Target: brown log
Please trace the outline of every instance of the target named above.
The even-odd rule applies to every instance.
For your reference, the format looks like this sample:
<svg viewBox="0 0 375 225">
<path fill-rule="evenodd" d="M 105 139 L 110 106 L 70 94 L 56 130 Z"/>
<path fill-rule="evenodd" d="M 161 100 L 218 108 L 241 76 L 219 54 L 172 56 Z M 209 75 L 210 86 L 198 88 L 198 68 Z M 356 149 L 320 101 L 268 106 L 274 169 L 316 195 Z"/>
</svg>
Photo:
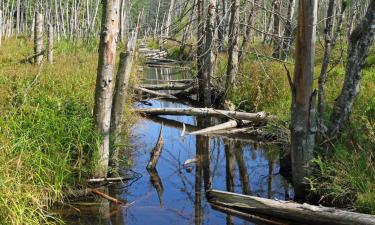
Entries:
<svg viewBox="0 0 375 225">
<path fill-rule="evenodd" d="M 264 112 L 250 113 L 234 111 L 220 110 L 209 108 L 152 108 L 150 109 L 137 109 L 136 111 L 143 114 L 150 115 L 175 115 L 198 116 L 209 116 L 223 118 L 228 118 L 242 120 L 257 121 L 259 122 L 266 121 L 271 118 L 268 114 Z"/>
<path fill-rule="evenodd" d="M 156 169 L 147 169 L 148 172 L 150 176 L 150 181 L 153 186 L 155 189 L 158 195 L 160 206 L 161 208 L 163 205 L 163 203 L 162 198 L 164 190 L 162 182 L 160 177 Z"/>
<path fill-rule="evenodd" d="M 223 206 L 247 212 L 256 213 L 290 220 L 301 223 L 312 224 L 346 225 L 354 224 L 359 225 L 363 224 L 364 225 L 375 224 L 375 216 L 357 213 L 331 208 L 306 204 L 300 204 L 288 201 L 275 200 L 239 194 L 224 191 L 214 190 L 209 190 L 206 194 L 209 202 L 221 206 Z"/>
<path fill-rule="evenodd" d="M 156 166 L 159 158 L 162 152 L 163 148 L 163 134 L 162 136 L 163 129 L 163 125 L 162 123 L 160 130 L 158 140 L 155 146 L 151 152 L 151 157 L 149 162 L 146 168 L 149 170 L 155 169 Z"/>
<path fill-rule="evenodd" d="M 123 202 L 106 194 L 96 189 L 90 189 L 92 193 L 97 195 L 110 201 L 116 204 L 123 204 Z"/>
</svg>

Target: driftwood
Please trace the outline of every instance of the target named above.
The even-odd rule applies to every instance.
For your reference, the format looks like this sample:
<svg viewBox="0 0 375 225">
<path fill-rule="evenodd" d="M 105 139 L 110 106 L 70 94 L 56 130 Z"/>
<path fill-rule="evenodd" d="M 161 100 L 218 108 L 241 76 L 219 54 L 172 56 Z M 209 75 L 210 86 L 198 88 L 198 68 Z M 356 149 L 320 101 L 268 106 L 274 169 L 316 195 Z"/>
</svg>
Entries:
<svg viewBox="0 0 375 225">
<path fill-rule="evenodd" d="M 193 86 L 193 84 L 180 85 L 176 84 L 144 84 L 140 87 L 150 90 L 184 90 L 189 88 Z"/>
<path fill-rule="evenodd" d="M 156 166 L 159 158 L 162 152 L 163 148 L 163 134 L 162 136 L 163 129 L 163 125 L 162 123 L 160 130 L 158 140 L 155 146 L 151 152 L 151 156 L 147 166 L 146 168 L 149 170 L 155 169 Z"/>
<path fill-rule="evenodd" d="M 187 79 L 171 80 L 165 80 L 155 79 L 151 79 L 141 78 L 140 80 L 151 82 L 157 82 L 162 83 L 160 82 L 167 83 L 192 83 L 196 81 L 195 79 Z"/>
<path fill-rule="evenodd" d="M 149 94 L 150 94 L 157 97 L 167 98 L 174 99 L 179 99 L 173 95 L 159 92 L 147 89 L 142 87 L 137 86 L 133 88 L 135 89 L 135 90 Z"/>
<path fill-rule="evenodd" d="M 90 189 L 92 193 L 97 195 L 110 201 L 116 204 L 123 204 L 123 202 L 104 193 L 99 191 L 100 190 L 94 189 Z"/>
<path fill-rule="evenodd" d="M 120 182 L 132 179 L 132 177 L 130 176 L 126 176 L 124 177 L 108 178 L 98 178 L 88 179 L 87 182 L 89 183 L 93 183 L 110 182 Z"/>
<path fill-rule="evenodd" d="M 224 123 L 209 127 L 206 128 L 201 130 L 190 133 L 190 135 L 200 135 L 209 133 L 213 133 L 215 132 L 224 130 L 234 128 L 240 125 L 240 124 L 238 121 L 234 120 L 229 120 L 229 121 Z M 249 121 L 243 121 L 242 124 L 248 124 L 251 122 Z"/>
<path fill-rule="evenodd" d="M 375 225 L 375 216 L 351 212 L 332 208 L 302 204 L 286 201 L 274 200 L 251 196 L 216 190 L 209 190 L 206 194 L 209 202 L 220 206 L 232 208 L 246 212 L 257 213 L 274 217 L 286 219 L 300 223 L 311 224 L 347 225 L 357 224 L 358 225 Z"/>
<path fill-rule="evenodd" d="M 266 121 L 270 118 L 265 112 L 251 113 L 242 112 L 234 111 L 219 110 L 211 108 L 152 108 L 150 109 L 140 109 L 136 110 L 137 112 L 148 115 L 175 115 L 198 116 L 209 116 L 223 118 L 228 118 L 242 120 L 256 121 L 259 122 Z"/>
</svg>

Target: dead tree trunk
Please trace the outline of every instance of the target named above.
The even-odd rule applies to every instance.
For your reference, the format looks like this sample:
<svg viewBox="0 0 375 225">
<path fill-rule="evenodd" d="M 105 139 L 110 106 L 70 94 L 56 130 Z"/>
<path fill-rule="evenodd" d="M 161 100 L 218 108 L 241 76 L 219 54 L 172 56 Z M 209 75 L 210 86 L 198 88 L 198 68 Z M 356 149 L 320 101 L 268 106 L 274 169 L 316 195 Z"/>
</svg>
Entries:
<svg viewBox="0 0 375 225">
<path fill-rule="evenodd" d="M 324 124 L 324 113 L 325 109 L 324 90 L 324 86 L 327 76 L 329 62 L 332 51 L 336 43 L 337 38 L 341 31 L 341 27 L 343 16 L 346 6 L 346 4 L 342 4 L 340 13 L 338 17 L 336 32 L 333 34 L 333 29 L 335 1 L 331 0 L 329 4 L 327 12 L 327 16 L 326 27 L 324 31 L 325 33 L 325 48 L 322 65 L 321 71 L 318 82 L 318 111 L 317 109 L 318 115 L 318 124 L 319 132 L 323 134 L 326 132 L 326 128 Z"/>
<path fill-rule="evenodd" d="M 247 24 L 243 38 L 242 45 L 241 43 L 241 48 L 239 52 L 239 64 L 242 64 L 243 58 L 244 57 L 247 46 L 250 40 L 250 36 L 253 24 L 254 19 L 258 10 L 258 1 L 260 0 L 254 0 L 254 4 L 252 9 L 248 16 L 247 20 Z"/>
<path fill-rule="evenodd" d="M 48 37 L 48 53 L 47 58 L 48 56 L 48 62 L 51 64 L 53 64 L 53 37 L 54 39 L 53 34 L 54 36 L 53 25 L 51 24 L 49 24 Z"/>
<path fill-rule="evenodd" d="M 203 22 L 204 14 L 203 12 L 204 8 L 204 0 L 198 0 L 197 3 L 197 21 L 198 25 L 197 32 L 197 65 L 199 84 L 199 95 L 198 97 L 201 102 L 203 102 L 204 98 L 203 94 L 205 90 L 204 91 L 203 78 L 203 72 L 204 56 L 203 58 L 204 50 L 204 20 Z"/>
<path fill-rule="evenodd" d="M 293 181 L 297 198 L 303 197 L 306 187 L 304 178 L 310 174 L 310 168 L 309 164 L 313 157 L 313 153 L 316 129 L 315 124 L 314 105 L 315 93 L 312 93 L 314 69 L 315 43 L 315 38 L 317 14 L 317 0 L 299 0 L 297 44 L 296 51 L 294 80 L 292 86 L 292 95 L 291 132 L 291 142 L 292 164 Z"/>
<path fill-rule="evenodd" d="M 95 95 L 94 114 L 95 127 L 98 133 L 100 133 L 103 137 L 99 152 L 100 156 L 98 164 L 98 168 L 96 172 L 96 176 L 105 177 L 106 178 L 109 158 L 109 137 L 112 102 L 113 86 L 113 79 L 115 67 L 116 49 L 116 40 L 118 35 L 119 23 L 119 0 L 105 0 L 101 3 L 103 4 L 102 27 L 100 39 L 98 65 L 96 85 Z"/>
<path fill-rule="evenodd" d="M 274 12 L 273 17 L 274 17 L 273 30 L 273 37 L 274 51 L 272 55 L 272 57 L 278 59 L 280 55 L 280 48 L 281 44 L 280 39 L 280 16 L 281 10 L 280 12 L 281 6 L 281 0 L 275 0 L 273 4 L 274 8 Z"/>
<path fill-rule="evenodd" d="M 215 68 L 215 56 L 214 49 L 215 43 L 214 39 L 215 33 L 215 22 L 216 16 L 215 18 L 216 8 L 216 0 L 209 0 L 208 10 L 207 15 L 206 30 L 205 34 L 206 38 L 205 39 L 204 64 L 202 82 L 204 93 L 203 92 L 204 106 L 209 108 L 211 105 L 211 78 L 213 75 Z"/>
<path fill-rule="evenodd" d="M 368 7 L 366 15 L 355 29 L 350 36 L 348 52 L 348 61 L 346 67 L 345 79 L 342 90 L 334 105 L 332 116 L 331 118 L 332 124 L 330 131 L 330 136 L 337 136 L 342 129 L 352 110 L 355 99 L 359 92 L 359 88 L 361 77 L 361 72 L 369 50 L 373 44 L 375 33 L 375 0 L 372 0 Z"/>
<path fill-rule="evenodd" d="M 170 2 L 170 6 L 168 12 L 165 26 L 165 30 L 164 34 L 167 38 L 169 35 L 169 33 L 172 20 L 172 15 L 174 7 L 175 0 L 171 0 Z"/>
<path fill-rule="evenodd" d="M 293 30 L 292 23 L 294 12 L 295 4 L 295 0 L 289 0 L 289 2 L 287 14 L 287 20 L 285 25 L 285 29 L 284 31 L 282 49 L 281 56 L 281 60 L 286 61 L 288 54 L 289 56 L 290 46 L 293 40 L 292 37 Z"/>
<path fill-rule="evenodd" d="M 227 75 L 226 88 L 227 90 L 230 86 L 234 85 L 238 71 L 238 34 L 239 12 L 239 0 L 231 0 L 231 13 L 229 25 L 229 43 L 228 56 Z"/>
<path fill-rule="evenodd" d="M 43 51 L 43 14 L 40 12 L 39 5 L 35 14 L 35 20 L 34 39 L 34 52 L 36 56 L 35 61 L 36 65 L 40 66 L 42 62 L 43 58 L 43 54 L 39 54 Z"/>
</svg>

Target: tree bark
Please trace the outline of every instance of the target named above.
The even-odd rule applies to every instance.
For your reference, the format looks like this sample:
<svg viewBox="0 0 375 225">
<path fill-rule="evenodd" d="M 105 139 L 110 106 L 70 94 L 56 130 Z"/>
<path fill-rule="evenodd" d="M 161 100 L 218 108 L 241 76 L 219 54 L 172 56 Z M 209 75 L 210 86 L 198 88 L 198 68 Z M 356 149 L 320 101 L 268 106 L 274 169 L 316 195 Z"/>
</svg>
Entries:
<svg viewBox="0 0 375 225">
<path fill-rule="evenodd" d="M 362 71 L 367 54 L 373 43 L 375 32 L 375 0 L 372 0 L 368 7 L 366 15 L 355 29 L 350 36 L 348 52 L 348 59 L 343 87 L 339 96 L 334 105 L 331 119 L 332 125 L 329 133 L 332 136 L 337 136 L 341 131 L 345 123 L 351 114 L 354 102 L 360 90 L 361 71 Z"/>
<path fill-rule="evenodd" d="M 35 61 L 36 65 L 40 66 L 42 62 L 43 58 L 43 54 L 38 54 L 41 53 L 43 50 L 43 25 L 44 19 L 43 15 L 40 11 L 40 9 L 38 5 L 37 7 L 35 15 L 35 16 L 34 43 L 34 52 L 36 56 Z"/>
<path fill-rule="evenodd" d="M 98 170 L 96 172 L 96 176 L 105 177 L 106 178 L 109 158 L 109 137 L 112 102 L 113 86 L 113 80 L 115 65 L 117 40 L 119 25 L 119 0 L 105 0 L 102 2 L 103 6 L 102 25 L 100 39 L 99 53 L 97 77 L 95 94 L 94 115 L 95 127 L 98 133 L 102 135 L 102 141 L 99 152 Z"/>
<path fill-rule="evenodd" d="M 286 61 L 288 54 L 289 56 L 290 46 L 293 40 L 292 37 L 293 30 L 292 23 L 294 13 L 295 5 L 295 0 L 289 0 L 287 15 L 287 20 L 285 26 L 283 43 L 282 45 L 281 60 Z"/>
<path fill-rule="evenodd" d="M 239 0 L 231 0 L 231 13 L 229 25 L 229 45 L 228 54 L 227 75 L 226 88 L 227 90 L 230 86 L 234 85 L 238 71 L 238 35 L 239 13 Z"/>
<path fill-rule="evenodd" d="M 168 12 L 166 22 L 165 31 L 164 35 L 168 37 L 169 35 L 170 28 L 172 20 L 172 15 L 174 7 L 175 1 L 176 0 L 170 0 L 170 6 Z"/>
<path fill-rule="evenodd" d="M 202 86 L 199 90 L 204 90 L 203 94 L 204 106 L 209 108 L 211 105 L 211 78 L 214 74 L 215 66 L 215 56 L 214 49 L 215 43 L 214 39 L 215 33 L 215 22 L 216 16 L 215 18 L 216 8 L 216 0 L 209 0 L 208 10 L 207 15 L 205 38 L 204 62 L 203 69 L 203 74 L 201 82 L 200 82 Z"/>
<path fill-rule="evenodd" d="M 48 54 L 47 56 L 49 64 L 53 64 L 53 42 L 54 34 L 53 25 L 51 24 L 49 24 L 48 33 Z"/>
<path fill-rule="evenodd" d="M 315 94 L 312 93 L 314 69 L 315 43 L 315 38 L 317 14 L 317 0 L 299 0 L 298 23 L 298 27 L 294 78 L 292 90 L 292 103 L 291 124 L 290 128 L 291 132 L 291 142 L 292 164 L 293 181 L 295 190 L 296 198 L 303 198 L 306 190 L 305 177 L 310 174 L 310 162 L 313 157 L 313 152 L 315 141 L 315 135 L 316 131 L 315 122 L 315 113 L 314 104 Z"/>
<path fill-rule="evenodd" d="M 202 85 L 203 78 L 204 52 L 204 20 L 203 22 L 204 14 L 203 12 L 204 8 L 204 0 L 197 0 L 197 21 L 198 25 L 197 32 L 197 65 L 199 84 L 199 88 L 198 97 L 199 101 L 203 102 L 204 98 L 203 92 L 204 93 L 205 92 L 204 87 L 203 83 Z"/>
<path fill-rule="evenodd" d="M 280 22 L 281 4 L 281 0 L 274 0 L 273 7 L 274 5 L 274 11 L 273 18 L 274 16 L 273 31 L 273 37 L 274 51 L 272 55 L 272 57 L 278 59 L 280 55 L 280 49 L 281 45 L 280 38 Z"/>
</svg>

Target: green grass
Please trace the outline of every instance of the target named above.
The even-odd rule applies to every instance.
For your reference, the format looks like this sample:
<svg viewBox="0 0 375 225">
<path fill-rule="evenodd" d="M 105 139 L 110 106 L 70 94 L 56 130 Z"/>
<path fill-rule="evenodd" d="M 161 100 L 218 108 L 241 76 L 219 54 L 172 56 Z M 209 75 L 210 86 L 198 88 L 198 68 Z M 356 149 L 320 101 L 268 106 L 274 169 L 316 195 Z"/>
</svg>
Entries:
<svg viewBox="0 0 375 225">
<path fill-rule="evenodd" d="M 48 209 L 52 204 L 63 200 L 64 190 L 75 187 L 91 174 L 95 165 L 100 138 L 94 131 L 92 115 L 93 102 L 97 63 L 97 56 L 96 43 L 80 42 L 74 45 L 68 41 L 60 41 L 55 48 L 55 62 L 52 66 L 45 63 L 40 69 L 33 65 L 18 63 L 26 56 L 32 54 L 32 43 L 26 39 L 15 39 L 4 41 L 0 50 L 0 192 L 0 224 L 39 224 L 60 222 L 49 217 Z"/>
</svg>

